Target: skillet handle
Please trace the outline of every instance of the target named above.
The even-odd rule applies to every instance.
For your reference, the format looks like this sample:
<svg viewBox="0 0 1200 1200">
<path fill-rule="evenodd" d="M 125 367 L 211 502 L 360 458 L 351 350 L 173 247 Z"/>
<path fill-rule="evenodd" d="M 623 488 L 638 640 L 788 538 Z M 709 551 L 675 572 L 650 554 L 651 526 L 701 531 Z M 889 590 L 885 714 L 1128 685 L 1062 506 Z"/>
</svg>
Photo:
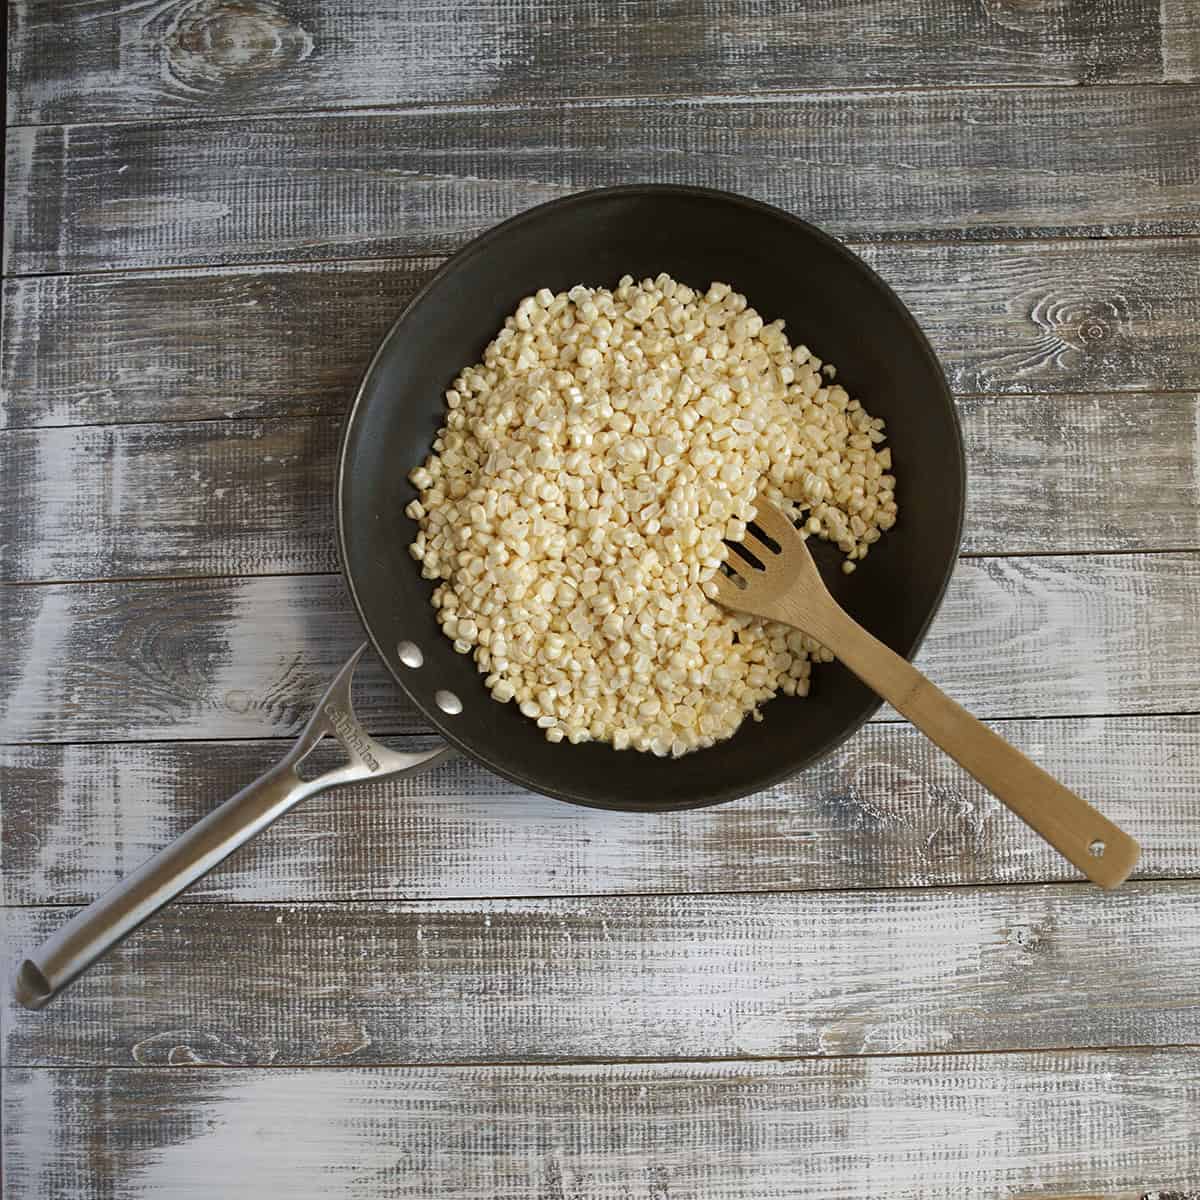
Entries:
<svg viewBox="0 0 1200 1200">
<path fill-rule="evenodd" d="M 418 753 L 400 753 L 378 743 L 363 731 L 352 710 L 351 685 L 354 670 L 366 647 L 365 643 L 338 672 L 294 746 L 278 764 L 226 801 L 97 900 L 79 912 L 19 965 L 14 987 L 15 1000 L 28 1009 L 40 1009 L 132 931 L 304 798 L 342 784 L 425 769 L 453 753 L 446 745 Z M 326 734 L 340 741 L 349 762 L 312 780 L 302 779 L 297 768 Z"/>
</svg>

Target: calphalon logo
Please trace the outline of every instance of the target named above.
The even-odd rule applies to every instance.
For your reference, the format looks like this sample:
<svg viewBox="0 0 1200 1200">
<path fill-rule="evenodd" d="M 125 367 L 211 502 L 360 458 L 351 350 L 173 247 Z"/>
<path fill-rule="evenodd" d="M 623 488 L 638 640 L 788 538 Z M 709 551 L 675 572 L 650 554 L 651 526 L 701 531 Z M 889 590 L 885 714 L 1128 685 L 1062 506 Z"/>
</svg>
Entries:
<svg viewBox="0 0 1200 1200">
<path fill-rule="evenodd" d="M 361 759 L 372 773 L 379 769 L 379 763 L 371 752 L 369 744 L 349 715 L 335 703 L 329 702 L 324 706 L 324 710 L 333 723 L 335 728 L 344 741 Z"/>
</svg>

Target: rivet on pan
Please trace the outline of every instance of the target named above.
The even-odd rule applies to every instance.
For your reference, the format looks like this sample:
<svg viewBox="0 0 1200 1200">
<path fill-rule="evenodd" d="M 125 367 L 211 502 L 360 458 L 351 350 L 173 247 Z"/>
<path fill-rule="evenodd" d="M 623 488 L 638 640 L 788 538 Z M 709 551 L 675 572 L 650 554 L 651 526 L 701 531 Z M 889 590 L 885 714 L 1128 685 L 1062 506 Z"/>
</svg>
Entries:
<svg viewBox="0 0 1200 1200">
<path fill-rule="evenodd" d="M 397 647 L 397 653 L 400 660 L 405 666 L 415 669 L 423 666 L 423 654 L 419 647 L 411 641 L 401 641 Z"/>
<path fill-rule="evenodd" d="M 1089 846 L 1089 850 L 1092 855 L 1098 858 L 1103 856 L 1107 848 L 1105 842 L 1099 838 L 1091 842 Z"/>
<path fill-rule="evenodd" d="M 446 690 L 440 690 L 435 693 L 435 700 L 439 708 L 448 715 L 457 715 L 462 712 L 463 706 L 459 697 L 453 692 Z"/>
</svg>

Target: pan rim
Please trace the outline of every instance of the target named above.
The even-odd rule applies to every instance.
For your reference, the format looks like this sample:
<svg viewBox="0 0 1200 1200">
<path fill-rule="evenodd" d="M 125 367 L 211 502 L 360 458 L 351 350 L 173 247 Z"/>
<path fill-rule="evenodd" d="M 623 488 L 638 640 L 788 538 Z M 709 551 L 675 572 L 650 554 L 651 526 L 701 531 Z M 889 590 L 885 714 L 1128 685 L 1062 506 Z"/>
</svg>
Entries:
<svg viewBox="0 0 1200 1200">
<path fill-rule="evenodd" d="M 967 480 L 965 448 L 960 417 L 941 363 L 916 319 L 894 290 L 870 265 L 827 231 L 777 206 L 726 190 L 683 184 L 641 183 L 581 190 L 526 209 L 482 232 L 449 257 L 409 300 L 380 341 L 363 372 L 341 429 L 335 480 L 336 531 L 341 570 L 364 633 L 394 681 L 441 738 L 491 772 L 529 791 L 585 807 L 613 811 L 667 812 L 701 808 L 738 799 L 773 787 L 824 759 L 853 737 L 883 707 L 884 701 L 876 696 L 852 723 L 805 754 L 756 779 L 751 786 L 731 785 L 692 799 L 665 801 L 627 801 L 618 805 L 573 789 L 550 787 L 493 761 L 487 751 L 465 741 L 444 717 L 412 691 L 380 641 L 366 613 L 350 565 L 345 496 L 349 450 L 354 429 L 367 398 L 367 390 L 388 347 L 415 310 L 437 285 L 515 228 L 556 211 L 604 198 L 682 196 L 706 199 L 781 219 L 818 241 L 865 277 L 891 304 L 912 338 L 913 345 L 940 384 L 938 392 L 953 427 L 959 501 L 954 526 L 953 548 L 930 608 L 903 657 L 909 662 L 916 656 L 943 602 L 961 553 Z"/>
</svg>

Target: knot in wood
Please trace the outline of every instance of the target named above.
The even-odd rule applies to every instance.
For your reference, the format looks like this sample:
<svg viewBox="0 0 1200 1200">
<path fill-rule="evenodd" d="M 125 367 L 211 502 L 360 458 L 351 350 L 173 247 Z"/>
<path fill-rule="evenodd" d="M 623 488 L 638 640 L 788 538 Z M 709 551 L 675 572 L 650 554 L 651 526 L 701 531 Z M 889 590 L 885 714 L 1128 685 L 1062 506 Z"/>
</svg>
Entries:
<svg viewBox="0 0 1200 1200">
<path fill-rule="evenodd" d="M 1106 352 L 1115 339 L 1119 338 L 1131 319 L 1128 304 L 1123 296 L 1117 295 L 1096 299 L 1085 299 L 1073 296 L 1041 295 L 1035 299 L 1030 308 L 1030 319 L 1040 332 L 1037 359 L 1039 364 L 1049 361 L 1060 367 L 1077 367 L 1082 356 Z"/>
<path fill-rule="evenodd" d="M 1049 0 L 984 0 L 982 6 L 989 22 L 1011 32 L 1046 36 L 1057 26 L 1062 28 L 1063 20 L 1059 5 Z"/>
<path fill-rule="evenodd" d="M 174 1029 L 161 1031 L 143 1038 L 132 1047 L 132 1059 L 141 1066 L 181 1066 L 185 1065 L 244 1066 L 270 1063 L 277 1054 L 273 1048 L 261 1046 L 231 1030 Z"/>
<path fill-rule="evenodd" d="M 1006 944 L 1024 954 L 1040 954 L 1049 950 L 1055 931 L 1055 923 L 1051 917 L 1040 921 L 1036 920 L 1028 924 L 1015 925 L 1004 931 Z"/>
<path fill-rule="evenodd" d="M 180 9 L 164 40 L 170 72 L 187 87 L 204 88 L 241 80 L 248 81 L 284 70 L 308 58 L 313 48 L 312 36 L 275 5 L 257 0 L 198 0 Z"/>
</svg>

